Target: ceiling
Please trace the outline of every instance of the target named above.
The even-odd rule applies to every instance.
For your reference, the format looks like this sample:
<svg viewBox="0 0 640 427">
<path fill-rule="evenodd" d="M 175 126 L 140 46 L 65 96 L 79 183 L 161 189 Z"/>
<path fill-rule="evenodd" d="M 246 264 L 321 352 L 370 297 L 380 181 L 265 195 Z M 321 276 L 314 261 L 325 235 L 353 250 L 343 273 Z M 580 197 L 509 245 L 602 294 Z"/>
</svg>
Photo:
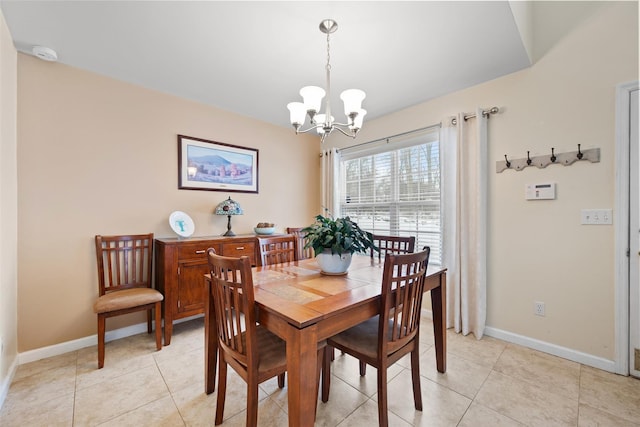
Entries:
<svg viewBox="0 0 640 427">
<path fill-rule="evenodd" d="M 337 121 L 344 121 L 339 92 L 349 88 L 360 88 L 368 94 L 362 106 L 369 112 L 365 121 L 526 68 L 531 64 L 509 2 L 498 1 L 444 2 L 429 1 L 285 2 L 263 1 L 2 1 L 0 6 L 17 49 L 28 54 L 34 45 L 46 46 L 57 51 L 58 62 L 145 87 L 200 102 L 289 128 L 288 102 L 301 100 L 298 91 L 305 85 L 325 86 L 326 36 L 317 29 L 321 19 L 333 18 L 340 27 L 331 37 L 331 101 Z"/>
</svg>

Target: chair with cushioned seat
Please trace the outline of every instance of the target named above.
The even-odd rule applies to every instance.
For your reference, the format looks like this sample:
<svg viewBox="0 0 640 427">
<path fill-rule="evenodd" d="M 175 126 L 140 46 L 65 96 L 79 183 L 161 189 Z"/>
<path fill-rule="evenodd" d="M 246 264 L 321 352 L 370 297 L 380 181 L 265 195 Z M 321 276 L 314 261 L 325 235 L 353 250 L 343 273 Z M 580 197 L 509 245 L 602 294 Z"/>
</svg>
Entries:
<svg viewBox="0 0 640 427">
<path fill-rule="evenodd" d="M 284 375 L 287 369 L 286 350 L 286 343 L 257 322 L 255 306 L 253 279 L 250 259 L 246 256 L 235 258 L 216 255 L 214 248 L 208 248 L 207 255 L 211 278 L 211 292 L 213 297 L 214 311 L 218 340 L 218 391 L 215 421 L 215 426 L 223 422 L 226 395 L 227 365 L 231 366 L 247 384 L 247 407 L 245 425 L 251 427 L 257 426 L 258 396 L 258 384 L 277 376 L 279 388 L 284 388 Z M 325 342 L 318 344 L 318 366 L 316 374 L 316 384 L 318 384 Z"/>
<path fill-rule="evenodd" d="M 147 330 L 150 335 L 152 331 L 152 311 L 155 311 L 156 348 L 161 351 L 162 345 L 162 334 L 161 321 L 162 317 L 161 304 L 163 296 L 160 292 L 152 288 L 151 284 L 153 253 L 153 234 L 104 236 L 96 235 L 95 240 L 99 287 L 99 296 L 93 307 L 98 319 L 98 367 L 103 368 L 105 356 L 105 340 L 106 318 L 143 310 L 147 310 Z"/>
<path fill-rule="evenodd" d="M 298 260 L 309 259 L 316 257 L 312 247 L 306 248 L 305 247 L 307 241 L 306 234 L 302 232 L 303 228 L 301 227 L 290 227 L 286 228 L 286 233 L 295 236 L 296 240 L 296 251 Z"/>
<path fill-rule="evenodd" d="M 323 368 L 322 401 L 327 402 L 329 397 L 330 381 L 330 364 L 328 354 L 331 348 L 336 348 L 377 369 L 378 413 L 380 426 L 388 426 L 387 389 L 387 368 L 407 354 L 411 354 L 411 368 L 415 409 L 422 411 L 422 405 L 419 366 L 419 337 L 421 310 L 426 273 L 430 251 L 428 247 L 421 252 L 409 254 L 389 254 L 385 255 L 382 283 L 380 310 L 378 315 L 327 339 Z"/>
<path fill-rule="evenodd" d="M 258 238 L 260 259 L 262 266 L 297 261 L 295 237 L 292 235 L 285 235 L 283 236 L 262 237 Z"/>
<path fill-rule="evenodd" d="M 379 235 L 373 234 L 373 243 L 380 249 L 377 253 L 378 259 L 380 260 L 387 254 L 400 254 L 413 253 L 415 249 L 415 236 L 395 236 Z M 374 250 L 371 248 L 370 253 L 371 258 L 374 258 Z"/>
</svg>

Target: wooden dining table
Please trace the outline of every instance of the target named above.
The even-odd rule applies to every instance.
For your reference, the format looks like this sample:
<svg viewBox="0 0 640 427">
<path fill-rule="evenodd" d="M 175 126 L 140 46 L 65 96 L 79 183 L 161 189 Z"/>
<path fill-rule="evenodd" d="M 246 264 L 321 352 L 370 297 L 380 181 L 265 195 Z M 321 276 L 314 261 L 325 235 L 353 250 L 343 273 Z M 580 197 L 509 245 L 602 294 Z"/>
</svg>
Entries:
<svg viewBox="0 0 640 427">
<path fill-rule="evenodd" d="M 262 267 L 254 267 L 252 271 L 255 301 L 259 323 L 286 342 L 288 402 L 288 414 L 289 426 L 303 427 L 314 425 L 317 386 L 316 379 L 317 343 L 379 313 L 383 263 L 368 256 L 354 255 L 347 275 L 325 275 L 320 273 L 320 269 L 315 259 L 310 259 Z M 433 317 L 433 323 L 437 370 L 444 373 L 446 369 L 446 269 L 438 266 L 428 266 L 424 292 L 430 291 Z M 215 389 L 215 382 L 218 344 L 210 277 L 205 276 L 206 297 L 205 306 L 205 392 L 210 395 Z"/>
</svg>

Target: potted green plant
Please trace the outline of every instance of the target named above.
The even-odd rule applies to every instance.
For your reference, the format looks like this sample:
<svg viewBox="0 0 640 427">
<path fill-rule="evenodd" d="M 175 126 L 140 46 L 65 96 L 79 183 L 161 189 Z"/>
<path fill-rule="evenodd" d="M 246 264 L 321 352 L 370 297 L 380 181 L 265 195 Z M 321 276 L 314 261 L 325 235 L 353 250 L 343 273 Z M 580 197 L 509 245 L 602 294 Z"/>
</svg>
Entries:
<svg viewBox="0 0 640 427">
<path fill-rule="evenodd" d="M 380 250 L 374 245 L 372 233 L 363 230 L 347 216 L 342 218 L 334 218 L 317 215 L 315 219 L 315 223 L 301 230 L 307 241 L 305 248 L 313 248 L 317 260 L 324 274 L 345 274 L 351 262 L 352 253 L 366 253 L 369 249 Z"/>
</svg>

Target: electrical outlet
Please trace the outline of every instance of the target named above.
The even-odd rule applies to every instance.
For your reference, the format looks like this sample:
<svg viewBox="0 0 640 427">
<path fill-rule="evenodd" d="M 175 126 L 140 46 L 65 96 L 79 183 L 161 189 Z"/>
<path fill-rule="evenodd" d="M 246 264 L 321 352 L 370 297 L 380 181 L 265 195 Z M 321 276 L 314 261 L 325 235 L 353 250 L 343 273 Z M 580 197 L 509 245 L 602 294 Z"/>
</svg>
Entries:
<svg viewBox="0 0 640 427">
<path fill-rule="evenodd" d="M 534 301 L 534 314 L 538 316 L 545 316 L 545 304 L 544 302 Z"/>
</svg>

